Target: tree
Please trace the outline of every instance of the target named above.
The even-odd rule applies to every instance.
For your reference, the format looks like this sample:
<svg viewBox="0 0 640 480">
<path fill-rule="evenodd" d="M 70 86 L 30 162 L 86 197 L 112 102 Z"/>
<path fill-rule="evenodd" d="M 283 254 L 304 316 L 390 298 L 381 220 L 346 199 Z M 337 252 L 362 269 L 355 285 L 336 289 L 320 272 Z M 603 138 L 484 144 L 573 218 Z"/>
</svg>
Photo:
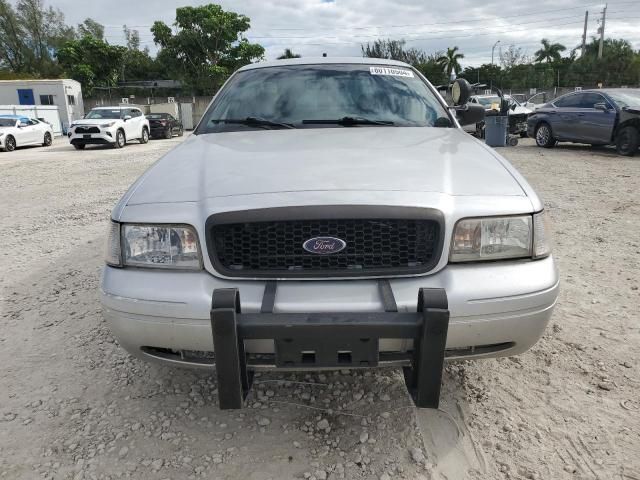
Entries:
<svg viewBox="0 0 640 480">
<path fill-rule="evenodd" d="M 566 47 L 559 43 L 551 43 L 546 39 L 541 39 L 542 48 L 535 52 L 535 62 L 542 63 L 542 62 L 551 63 L 558 63 L 561 58 L 561 52 L 565 51 Z"/>
<path fill-rule="evenodd" d="M 14 72 L 21 72 L 26 69 L 26 46 L 23 41 L 25 35 L 23 27 L 12 6 L 7 0 L 0 0 L 0 65 L 7 66 Z"/>
<path fill-rule="evenodd" d="M 139 50 L 140 44 L 140 36 L 138 30 L 133 30 L 128 28 L 127 25 L 123 25 L 123 31 L 125 36 L 127 48 L 130 50 Z"/>
<path fill-rule="evenodd" d="M 77 25 L 77 31 L 80 37 L 87 36 L 92 36 L 99 40 L 104 40 L 104 26 L 91 18 L 86 18 L 83 23 Z"/>
<path fill-rule="evenodd" d="M 361 45 L 362 57 L 389 59 L 401 61 L 410 64 L 414 66 L 426 63 L 428 60 L 426 53 L 416 48 L 405 49 L 405 40 L 380 39 L 375 41 L 371 44 Z"/>
<path fill-rule="evenodd" d="M 95 87 L 112 87 L 116 84 L 126 51 L 125 47 L 111 45 L 88 34 L 80 39 L 67 42 L 57 53 L 57 59 L 67 74 L 82 84 L 83 92 L 87 96 L 91 95 Z"/>
<path fill-rule="evenodd" d="M 176 9 L 176 19 L 173 30 L 163 22 L 155 21 L 151 30 L 154 36 L 154 42 L 162 48 L 158 57 L 174 75 L 181 78 L 191 87 L 194 92 L 210 94 L 215 92 L 227 77 L 238 68 L 264 57 L 264 49 L 261 45 L 250 43 L 243 35 L 250 27 L 250 18 L 236 13 L 224 11 L 219 5 L 211 4 L 197 7 L 184 7 Z"/>
<path fill-rule="evenodd" d="M 461 52 L 460 54 L 457 46 L 452 48 L 448 48 L 446 53 L 438 58 L 438 62 L 446 73 L 448 79 L 451 79 L 451 75 L 454 71 L 456 74 L 462 70 L 462 69 L 458 61 L 464 58 L 464 56 Z"/>
<path fill-rule="evenodd" d="M 522 48 L 511 45 L 504 51 L 500 50 L 500 62 L 503 68 L 508 69 L 512 68 L 516 66 L 524 64 L 529 63 L 529 58 L 523 52 Z"/>
<path fill-rule="evenodd" d="M 301 58 L 301 55 L 293 53 L 292 49 L 286 48 L 283 54 L 276 58 L 279 60 L 284 59 L 298 58 Z"/>
</svg>

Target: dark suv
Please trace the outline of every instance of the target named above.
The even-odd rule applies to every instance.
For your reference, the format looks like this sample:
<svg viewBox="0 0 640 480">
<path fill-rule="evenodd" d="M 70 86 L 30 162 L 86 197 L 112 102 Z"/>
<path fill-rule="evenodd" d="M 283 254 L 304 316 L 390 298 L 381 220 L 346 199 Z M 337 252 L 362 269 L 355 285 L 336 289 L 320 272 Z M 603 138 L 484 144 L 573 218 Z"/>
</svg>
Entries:
<svg viewBox="0 0 640 480">
<path fill-rule="evenodd" d="M 528 136 L 535 138 L 538 146 L 548 148 L 555 146 L 556 142 L 563 141 L 596 145 L 615 145 L 618 153 L 622 155 L 631 156 L 636 153 L 640 144 L 640 89 L 598 89 L 571 93 L 558 98 L 538 109 L 527 121 Z"/>
</svg>

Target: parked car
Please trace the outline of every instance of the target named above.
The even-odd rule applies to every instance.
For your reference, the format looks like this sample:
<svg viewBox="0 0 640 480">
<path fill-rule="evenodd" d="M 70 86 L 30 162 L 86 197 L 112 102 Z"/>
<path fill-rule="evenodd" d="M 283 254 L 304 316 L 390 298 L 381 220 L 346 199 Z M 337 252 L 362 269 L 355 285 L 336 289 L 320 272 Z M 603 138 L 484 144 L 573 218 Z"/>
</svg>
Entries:
<svg viewBox="0 0 640 480">
<path fill-rule="evenodd" d="M 513 135 L 519 135 L 522 137 L 527 137 L 527 118 L 532 112 L 532 110 L 521 105 L 516 99 L 509 95 L 504 95 L 505 100 L 509 102 L 509 108 L 508 112 L 509 122 L 509 133 Z M 470 98 L 469 103 L 481 105 L 487 110 L 499 110 L 501 101 L 499 95 L 475 95 Z M 484 122 L 479 122 L 478 124 L 465 127 L 465 131 L 469 133 L 474 133 L 480 138 L 484 138 Z"/>
<path fill-rule="evenodd" d="M 170 139 L 173 135 L 182 136 L 183 134 L 183 126 L 181 122 L 170 114 L 166 113 L 152 113 L 145 116 L 149 120 L 151 136 L 153 138 L 163 138 Z"/>
<path fill-rule="evenodd" d="M 557 98 L 537 110 L 528 120 L 528 135 L 536 139 L 537 146 L 548 148 L 555 146 L 559 142 L 584 143 L 594 145 L 615 145 L 617 152 L 621 155 L 631 156 L 636 153 L 640 144 L 640 89 L 597 89 L 570 93 Z"/>
<path fill-rule="evenodd" d="M 9 152 L 13 151 L 18 147 L 34 145 L 51 146 L 53 141 L 53 130 L 50 124 L 35 119 L 22 116 L 10 115 L 0 115 L 0 150 Z"/>
<path fill-rule="evenodd" d="M 123 148 L 129 141 L 136 140 L 143 144 L 148 143 L 150 131 L 149 122 L 141 110 L 135 107 L 117 107 L 97 107 L 91 110 L 83 119 L 72 122 L 68 133 L 71 144 L 77 149 L 83 149 L 88 145 L 110 145 L 116 148 Z"/>
<path fill-rule="evenodd" d="M 543 335 L 558 295 L 558 274 L 550 248 L 543 203 L 523 177 L 501 155 L 461 130 L 460 124 L 474 124 L 484 117 L 484 108 L 467 104 L 471 86 L 460 78 L 451 89 L 455 107 L 450 108 L 419 70 L 391 59 L 333 58 L 281 60 L 247 65 L 233 74 L 215 97 L 191 137 L 161 158 L 134 183 L 112 212 L 100 295 L 106 320 L 121 346 L 139 358 L 176 365 L 211 368 L 215 362 L 218 379 L 218 400 L 222 408 L 240 408 L 251 378 L 246 369 L 259 366 L 292 369 L 376 367 L 382 365 L 412 366 L 406 378 L 419 406 L 437 406 L 444 359 L 470 359 L 514 355 L 526 351 Z"/>
</svg>

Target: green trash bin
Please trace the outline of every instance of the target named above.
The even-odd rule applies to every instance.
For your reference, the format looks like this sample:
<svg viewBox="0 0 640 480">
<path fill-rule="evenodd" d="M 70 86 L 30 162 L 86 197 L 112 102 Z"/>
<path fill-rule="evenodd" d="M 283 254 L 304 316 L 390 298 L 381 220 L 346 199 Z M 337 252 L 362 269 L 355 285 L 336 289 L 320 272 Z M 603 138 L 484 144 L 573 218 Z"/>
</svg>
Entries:
<svg viewBox="0 0 640 480">
<path fill-rule="evenodd" d="M 507 144 L 507 134 L 509 125 L 508 116 L 504 115 L 485 116 L 485 140 L 486 144 L 492 147 L 505 147 Z"/>
</svg>

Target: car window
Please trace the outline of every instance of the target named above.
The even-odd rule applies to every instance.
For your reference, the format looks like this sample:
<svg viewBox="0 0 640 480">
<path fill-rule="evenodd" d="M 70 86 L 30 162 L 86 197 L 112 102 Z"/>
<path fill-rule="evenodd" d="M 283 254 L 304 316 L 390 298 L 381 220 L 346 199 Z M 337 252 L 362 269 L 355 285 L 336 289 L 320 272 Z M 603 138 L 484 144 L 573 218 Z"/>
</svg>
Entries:
<svg viewBox="0 0 640 480">
<path fill-rule="evenodd" d="M 337 120 L 347 117 L 386 122 L 393 122 L 394 126 L 430 127 L 438 124 L 451 125 L 449 113 L 424 81 L 408 67 L 389 67 L 380 65 L 328 64 L 324 65 L 296 65 L 265 67 L 238 72 L 232 77 L 203 117 L 198 133 L 208 133 L 254 129 L 259 127 L 224 121 L 256 117 L 274 122 L 287 123 L 299 128 L 345 128 L 337 123 L 316 124 L 312 120 Z"/>
<path fill-rule="evenodd" d="M 581 106 L 582 104 L 584 94 L 572 94 L 562 97 L 561 97 L 552 103 L 557 107 L 565 108 L 569 107 L 578 108 L 585 108 Z"/>
<path fill-rule="evenodd" d="M 41 122 L 38 122 L 40 121 L 34 119 L 30 119 L 29 122 L 30 125 L 36 125 Z"/>
<path fill-rule="evenodd" d="M 121 119 L 121 109 L 93 109 L 86 115 L 85 119 Z"/>
<path fill-rule="evenodd" d="M 14 127 L 16 123 L 16 121 L 15 119 L 7 118 L 0 118 L 0 127 Z"/>
<path fill-rule="evenodd" d="M 620 108 L 629 107 L 640 107 L 640 90 L 626 89 L 622 91 L 608 91 L 607 93 Z"/>
<path fill-rule="evenodd" d="M 136 109 L 131 109 L 131 115 L 133 118 L 142 116 L 142 112 L 140 110 Z"/>
<path fill-rule="evenodd" d="M 19 123 L 22 125 L 29 125 L 29 119 L 27 118 L 20 118 Z"/>
</svg>

